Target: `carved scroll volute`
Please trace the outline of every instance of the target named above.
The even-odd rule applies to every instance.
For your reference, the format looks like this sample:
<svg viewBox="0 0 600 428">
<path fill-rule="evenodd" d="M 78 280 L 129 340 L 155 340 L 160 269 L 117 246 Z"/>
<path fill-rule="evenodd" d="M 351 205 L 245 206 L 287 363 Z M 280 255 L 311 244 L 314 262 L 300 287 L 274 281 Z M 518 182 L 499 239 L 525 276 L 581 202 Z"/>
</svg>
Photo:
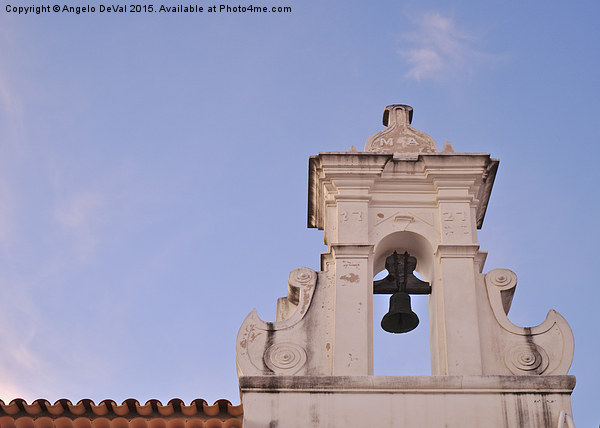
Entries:
<svg viewBox="0 0 600 428">
<path fill-rule="evenodd" d="M 250 313 L 243 322 L 238 333 L 236 345 L 236 360 L 238 372 L 238 376 L 279 374 L 291 375 L 298 374 L 306 364 L 307 356 L 303 343 L 297 343 L 299 337 L 304 337 L 297 332 L 301 328 L 301 323 L 309 308 L 313 297 L 318 275 L 314 270 L 302 267 L 291 271 L 288 280 L 288 296 L 279 300 L 278 305 L 286 304 L 291 313 L 285 312 L 286 318 L 272 323 L 261 320 L 255 309 Z M 282 311 L 278 307 L 278 313 Z"/>
<path fill-rule="evenodd" d="M 567 374 L 572 362 L 574 349 L 574 341 L 572 332 L 567 322 L 559 313 L 552 309 L 548 313 L 545 320 L 539 325 L 534 327 L 518 327 L 507 318 L 517 283 L 517 277 L 515 273 L 507 269 L 495 269 L 485 274 L 485 281 L 490 305 L 496 320 L 501 327 L 501 335 L 498 339 L 503 349 L 504 364 L 510 373 L 518 375 L 558 375 Z"/>
</svg>

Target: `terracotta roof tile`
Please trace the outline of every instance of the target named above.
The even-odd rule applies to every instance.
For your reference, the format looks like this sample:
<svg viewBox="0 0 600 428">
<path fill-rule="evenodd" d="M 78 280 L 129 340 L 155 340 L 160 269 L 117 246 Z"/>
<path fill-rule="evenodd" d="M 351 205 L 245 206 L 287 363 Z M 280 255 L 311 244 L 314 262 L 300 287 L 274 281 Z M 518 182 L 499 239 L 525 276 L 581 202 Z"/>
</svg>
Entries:
<svg viewBox="0 0 600 428">
<path fill-rule="evenodd" d="M 38 399 L 29 404 L 24 399 L 16 399 L 7 404 L 0 400 L 0 428 L 238 428 L 242 427 L 243 405 L 234 406 L 227 400 L 219 400 L 212 405 L 201 399 L 194 400 L 187 406 L 181 399 L 172 399 L 165 406 L 159 400 L 150 400 L 143 405 L 134 399 L 128 399 L 119 404 L 111 400 L 105 400 L 96 405 L 92 400 L 87 399 L 81 400 L 75 404 L 65 399 L 58 400 L 53 404 L 43 399 Z"/>
</svg>

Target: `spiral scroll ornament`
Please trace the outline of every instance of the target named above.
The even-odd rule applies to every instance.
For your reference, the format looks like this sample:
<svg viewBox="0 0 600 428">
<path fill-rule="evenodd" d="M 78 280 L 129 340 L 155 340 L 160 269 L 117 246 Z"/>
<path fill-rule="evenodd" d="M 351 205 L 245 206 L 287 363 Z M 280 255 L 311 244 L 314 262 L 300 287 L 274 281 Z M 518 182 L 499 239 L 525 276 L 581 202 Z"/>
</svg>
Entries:
<svg viewBox="0 0 600 428">
<path fill-rule="evenodd" d="M 297 287 L 302 286 L 309 285 L 313 284 L 316 279 L 316 272 L 311 269 L 303 267 L 294 269 L 290 272 L 288 280 L 289 284 Z"/>
<path fill-rule="evenodd" d="M 293 374 L 300 370 L 305 364 L 307 359 L 306 352 L 301 346 L 291 343 L 278 343 L 270 346 L 265 352 L 264 357 L 264 361 L 267 367 L 275 373 L 282 374 Z"/>
<path fill-rule="evenodd" d="M 548 356 L 544 349 L 532 343 L 514 346 L 507 351 L 505 355 L 505 363 L 508 369 L 515 375 L 537 375 L 541 374 L 547 369 L 549 362 Z"/>
<path fill-rule="evenodd" d="M 517 282 L 517 277 L 515 273 L 508 269 L 494 269 L 486 274 L 486 280 L 491 284 L 496 286 L 500 288 L 507 288 L 514 287 Z"/>
</svg>

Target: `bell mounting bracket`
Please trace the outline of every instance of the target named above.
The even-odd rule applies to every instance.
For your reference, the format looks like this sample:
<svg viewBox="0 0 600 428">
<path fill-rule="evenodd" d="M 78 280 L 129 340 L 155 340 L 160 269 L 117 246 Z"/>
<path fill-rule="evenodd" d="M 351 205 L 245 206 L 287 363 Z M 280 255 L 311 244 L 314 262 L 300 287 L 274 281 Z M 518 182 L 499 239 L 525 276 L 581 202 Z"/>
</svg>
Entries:
<svg viewBox="0 0 600 428">
<path fill-rule="evenodd" d="M 405 251 L 403 255 L 399 255 L 396 250 L 394 253 L 386 258 L 385 264 L 388 274 L 384 279 L 378 280 L 373 282 L 373 294 L 393 294 L 399 292 L 403 292 L 409 294 L 431 294 L 431 287 L 428 282 L 422 281 L 413 274 L 417 264 L 416 257 L 411 256 Z"/>
</svg>

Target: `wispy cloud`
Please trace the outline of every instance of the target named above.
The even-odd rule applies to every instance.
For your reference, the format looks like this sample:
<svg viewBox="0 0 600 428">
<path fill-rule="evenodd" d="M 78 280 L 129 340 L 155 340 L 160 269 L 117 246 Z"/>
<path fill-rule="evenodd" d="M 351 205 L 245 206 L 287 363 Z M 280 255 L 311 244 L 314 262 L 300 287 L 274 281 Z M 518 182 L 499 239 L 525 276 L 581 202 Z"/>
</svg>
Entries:
<svg viewBox="0 0 600 428">
<path fill-rule="evenodd" d="M 79 243 L 79 249 L 85 251 L 91 250 L 96 246 L 98 238 L 97 229 L 105 220 L 106 209 L 105 204 L 105 199 L 99 192 L 89 191 L 84 191 L 74 195 L 59 205 L 55 213 L 56 219 L 61 226 L 73 233 Z"/>
<path fill-rule="evenodd" d="M 4 256 L 8 256 L 10 249 L 10 245 L 12 241 L 13 229 L 13 216 L 14 206 L 12 192 L 8 180 L 4 177 L 5 173 L 0 173 L 0 204 L 3 208 L 0 212 L 0 250 Z"/>
<path fill-rule="evenodd" d="M 10 252 L 10 247 L 14 230 L 14 210 L 15 206 L 9 171 L 15 163 L 14 159 L 23 151 L 26 145 L 24 141 L 24 125 L 22 101 L 17 94 L 15 79 L 10 78 L 10 69 L 18 62 L 12 53 L 15 45 L 13 38 L 14 33 L 8 24 L 0 29 L 0 139 L 1 143 L 0 148 L 0 206 L 4 207 L 0 211 L 0 250 L 6 257 Z"/>
<path fill-rule="evenodd" d="M 93 382 L 97 385 L 101 385 L 104 376 L 112 376 L 113 368 L 96 352 L 90 350 L 90 344 L 84 345 L 67 337 L 76 333 L 74 328 L 66 337 L 57 329 L 55 320 L 46 318 L 36 296 L 35 286 L 20 278 L 1 278 L 0 280 L 0 380 L 0 399 L 7 403 L 16 398 L 23 398 L 29 402 L 39 398 L 46 398 L 52 401 L 61 398 L 79 399 L 84 397 L 78 394 L 82 384 Z M 67 396 L 69 390 L 72 396 Z M 80 323 L 87 322 L 82 319 Z M 81 391 L 82 394 L 90 392 Z M 57 313 L 56 318 L 61 318 Z M 32 280 L 36 283 L 41 281 Z"/>
<path fill-rule="evenodd" d="M 405 40 L 410 47 L 397 52 L 411 65 L 405 76 L 417 80 L 423 80 L 428 79 L 441 81 L 461 75 L 472 75 L 479 67 L 497 64 L 504 56 L 483 51 L 479 46 L 481 40 L 478 36 L 458 27 L 453 19 L 436 12 L 424 14 L 414 22 L 416 29 L 403 35 Z"/>
<path fill-rule="evenodd" d="M 0 67 L 0 105 L 5 114 L 13 121 L 18 118 L 21 114 L 22 109 L 18 98 L 14 92 L 8 79 L 6 70 L 2 67 Z"/>
<path fill-rule="evenodd" d="M 42 360 L 31 351 L 30 344 L 23 341 L 16 337 L 8 337 L 3 334 L 0 337 L 5 342 L 2 347 L 3 354 L 0 360 L 3 364 L 0 368 L 0 375 L 3 380 L 2 385 L 0 385 L 0 399 L 8 400 L 16 398 L 24 398 L 27 400 L 32 400 L 33 396 L 28 386 L 31 382 L 31 377 L 38 375 L 37 381 L 41 383 L 39 377 L 47 371 Z"/>
<path fill-rule="evenodd" d="M 21 109 L 18 103 L 18 101 L 14 93 L 11 89 L 10 85 L 7 78 L 6 78 L 4 70 L 0 68 L 0 105 L 2 106 L 2 110 L 12 119 L 14 120 L 17 115 L 20 114 Z"/>
<path fill-rule="evenodd" d="M 31 377 L 37 375 L 37 381 L 41 381 L 41 374 L 47 372 L 44 362 L 32 349 L 32 342 L 37 334 L 39 322 L 37 315 L 37 310 L 30 297 L 27 285 L 22 282 L 9 279 L 4 275 L 0 280 L 0 338 L 0 377 L 2 381 L 0 388 L 0 398 L 5 400 L 19 397 L 27 399 L 31 398 L 29 386 L 32 381 Z"/>
<path fill-rule="evenodd" d="M 18 45 L 14 39 L 14 35 L 15 31 L 9 26 L 0 29 L 0 112 L 4 121 L 0 120 L 0 123 L 4 122 L 4 125 L 7 139 L 4 143 L 14 148 L 23 149 L 24 126 L 23 113 L 23 103 L 15 88 L 18 82 L 15 76 L 15 64 L 18 66 L 20 58 L 14 53 L 20 51 L 15 49 Z"/>
</svg>

